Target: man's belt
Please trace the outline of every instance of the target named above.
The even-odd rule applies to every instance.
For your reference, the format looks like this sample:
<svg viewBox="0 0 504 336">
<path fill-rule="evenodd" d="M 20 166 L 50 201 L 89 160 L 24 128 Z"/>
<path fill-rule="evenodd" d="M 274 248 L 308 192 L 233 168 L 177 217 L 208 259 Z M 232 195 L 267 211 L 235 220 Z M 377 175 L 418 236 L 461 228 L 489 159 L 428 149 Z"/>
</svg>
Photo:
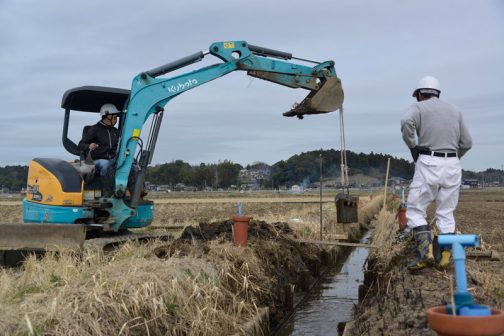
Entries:
<svg viewBox="0 0 504 336">
<path fill-rule="evenodd" d="M 429 151 L 419 151 L 419 154 L 432 156 L 448 158 L 451 157 L 456 157 L 458 153 L 454 152 L 447 152 Z"/>
</svg>

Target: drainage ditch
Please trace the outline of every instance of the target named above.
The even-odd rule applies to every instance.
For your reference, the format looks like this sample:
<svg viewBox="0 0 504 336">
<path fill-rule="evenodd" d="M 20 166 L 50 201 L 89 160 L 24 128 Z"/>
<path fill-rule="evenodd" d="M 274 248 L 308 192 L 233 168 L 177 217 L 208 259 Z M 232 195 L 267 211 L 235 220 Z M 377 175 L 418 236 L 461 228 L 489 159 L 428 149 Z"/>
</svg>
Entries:
<svg viewBox="0 0 504 336">
<path fill-rule="evenodd" d="M 316 334 L 323 335 L 336 334 L 336 330 L 341 333 L 343 331 L 345 322 L 349 319 L 354 305 L 358 303 L 358 287 L 362 284 L 364 276 L 363 270 L 368 254 L 368 249 L 358 247 L 349 251 L 349 255 L 345 262 L 328 267 L 326 271 L 308 294 L 300 301 L 292 314 L 282 325 L 275 335 L 279 336 Z M 370 234 L 369 233 L 360 241 L 363 243 L 368 243 Z"/>
</svg>

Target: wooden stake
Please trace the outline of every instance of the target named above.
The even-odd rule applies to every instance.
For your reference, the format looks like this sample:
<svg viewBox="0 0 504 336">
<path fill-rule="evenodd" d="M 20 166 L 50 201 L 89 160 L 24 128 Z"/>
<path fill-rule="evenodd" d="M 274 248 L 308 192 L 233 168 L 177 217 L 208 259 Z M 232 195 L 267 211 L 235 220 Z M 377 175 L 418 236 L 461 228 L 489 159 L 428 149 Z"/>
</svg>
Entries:
<svg viewBox="0 0 504 336">
<path fill-rule="evenodd" d="M 390 165 L 390 158 L 388 158 L 387 164 L 386 175 L 384 191 L 383 209 L 385 209 L 386 204 L 387 194 L 388 181 Z"/>
<path fill-rule="evenodd" d="M 322 173 L 322 154 L 319 154 L 320 170 L 320 184 L 319 188 L 320 194 L 320 238 L 322 241 L 323 237 L 323 213 L 322 194 L 322 180 L 323 182 Z"/>
<path fill-rule="evenodd" d="M 451 276 L 449 276 L 450 282 L 450 293 L 452 308 L 452 315 L 455 316 L 456 316 L 456 307 L 454 297 L 454 289 L 453 282 L 454 278 Z"/>
</svg>

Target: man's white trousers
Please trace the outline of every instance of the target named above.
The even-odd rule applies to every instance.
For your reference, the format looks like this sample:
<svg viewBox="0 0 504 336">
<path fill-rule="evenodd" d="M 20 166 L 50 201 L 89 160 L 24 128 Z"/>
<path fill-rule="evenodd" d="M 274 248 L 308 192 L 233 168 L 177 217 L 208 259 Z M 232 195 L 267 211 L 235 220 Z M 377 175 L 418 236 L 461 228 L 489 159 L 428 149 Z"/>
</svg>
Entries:
<svg viewBox="0 0 504 336">
<path fill-rule="evenodd" d="M 436 214 L 436 223 L 440 233 L 455 233 L 455 228 L 454 211 L 457 207 L 461 182 L 461 168 L 459 159 L 456 157 L 448 158 L 425 155 L 420 155 L 416 164 L 413 180 L 410 186 L 407 203 L 407 210 L 406 214 L 408 222 L 408 227 L 412 228 L 424 225 L 428 225 L 426 218 L 427 216 L 426 211 L 428 206 L 435 200 L 437 205 Z"/>
</svg>

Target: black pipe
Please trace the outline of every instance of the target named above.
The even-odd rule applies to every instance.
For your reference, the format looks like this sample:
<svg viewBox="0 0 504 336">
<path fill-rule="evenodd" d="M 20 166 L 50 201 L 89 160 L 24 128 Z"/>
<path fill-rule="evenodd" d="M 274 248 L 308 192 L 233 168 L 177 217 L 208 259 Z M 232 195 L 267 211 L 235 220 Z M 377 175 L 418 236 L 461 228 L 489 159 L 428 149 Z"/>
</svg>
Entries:
<svg viewBox="0 0 504 336">
<path fill-rule="evenodd" d="M 160 107 L 158 106 L 156 107 L 160 109 L 158 113 L 156 114 L 155 119 L 153 122 L 153 129 L 151 135 L 152 135 L 150 141 L 149 141 L 147 149 L 150 153 L 150 155 L 147 163 L 150 164 L 152 160 L 159 133 L 160 127 L 164 113 L 164 110 Z"/>
<path fill-rule="evenodd" d="M 173 71 L 191 64 L 202 60 L 204 57 L 204 55 L 201 51 L 185 57 L 167 64 L 158 67 L 145 72 L 145 73 L 154 78 L 167 73 Z"/>
<path fill-rule="evenodd" d="M 248 45 L 249 50 L 256 54 L 264 56 L 270 56 L 288 60 L 292 58 L 292 53 L 282 52 L 284 51 L 279 51 L 271 49 L 253 45 Z"/>
</svg>

